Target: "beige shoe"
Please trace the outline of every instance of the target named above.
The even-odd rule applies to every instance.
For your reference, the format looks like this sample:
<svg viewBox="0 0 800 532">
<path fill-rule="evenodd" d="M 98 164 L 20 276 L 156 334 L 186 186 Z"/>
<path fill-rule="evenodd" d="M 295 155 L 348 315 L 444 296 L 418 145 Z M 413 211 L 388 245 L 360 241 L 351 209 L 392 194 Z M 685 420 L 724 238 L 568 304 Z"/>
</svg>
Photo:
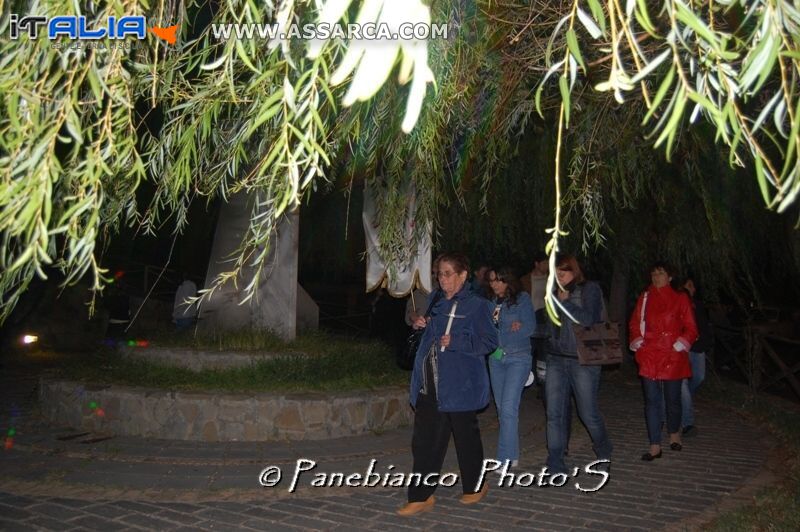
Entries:
<svg viewBox="0 0 800 532">
<path fill-rule="evenodd" d="M 482 488 L 479 492 L 467 494 L 463 494 L 459 501 L 463 504 L 469 505 L 478 503 L 486 494 L 488 491 L 488 482 L 484 482 L 484 484 Z"/>
<path fill-rule="evenodd" d="M 435 503 L 435 498 L 432 494 L 427 500 L 420 502 L 409 502 L 395 512 L 401 516 L 411 516 L 432 510 Z"/>
</svg>

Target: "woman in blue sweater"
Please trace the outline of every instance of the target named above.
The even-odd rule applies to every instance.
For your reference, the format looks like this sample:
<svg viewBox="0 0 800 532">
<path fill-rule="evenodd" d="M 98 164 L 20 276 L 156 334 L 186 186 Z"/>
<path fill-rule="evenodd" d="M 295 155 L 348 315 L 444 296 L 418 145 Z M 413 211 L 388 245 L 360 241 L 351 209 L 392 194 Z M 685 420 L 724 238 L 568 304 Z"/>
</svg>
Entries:
<svg viewBox="0 0 800 532">
<path fill-rule="evenodd" d="M 497 270 L 489 270 L 488 281 L 491 292 L 489 296 L 494 306 L 493 319 L 499 335 L 499 348 L 489 359 L 490 380 L 498 414 L 500 426 L 496 458 L 500 461 L 510 461 L 512 466 L 517 466 L 519 458 L 519 407 L 524 386 L 532 367 L 532 354 L 530 338 L 535 329 L 536 321 L 530 296 L 522 290 L 521 284 L 510 268 L 505 267 Z"/>
</svg>

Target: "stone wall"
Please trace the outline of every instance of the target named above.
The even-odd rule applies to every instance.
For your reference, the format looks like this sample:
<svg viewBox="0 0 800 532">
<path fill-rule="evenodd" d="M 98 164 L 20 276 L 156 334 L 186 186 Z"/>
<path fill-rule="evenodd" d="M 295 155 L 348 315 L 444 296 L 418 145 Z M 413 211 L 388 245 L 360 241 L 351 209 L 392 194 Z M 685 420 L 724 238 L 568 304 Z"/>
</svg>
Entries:
<svg viewBox="0 0 800 532">
<path fill-rule="evenodd" d="M 157 389 L 117 386 L 84 385 L 74 382 L 43 378 L 40 387 L 40 402 L 43 414 L 50 421 L 86 430 L 152 438 L 205 441 L 319 440 L 386 430 L 409 424 L 413 413 L 408 404 L 408 388 L 398 387 L 356 392 L 285 394 L 259 393 L 246 394 L 168 391 Z"/>
</svg>

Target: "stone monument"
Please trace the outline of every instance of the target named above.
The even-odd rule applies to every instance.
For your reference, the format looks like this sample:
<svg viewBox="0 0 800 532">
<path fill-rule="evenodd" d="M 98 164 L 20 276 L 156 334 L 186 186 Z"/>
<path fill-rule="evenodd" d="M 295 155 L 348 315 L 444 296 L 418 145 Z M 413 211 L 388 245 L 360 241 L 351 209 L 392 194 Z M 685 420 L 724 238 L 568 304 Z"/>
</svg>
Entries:
<svg viewBox="0 0 800 532">
<path fill-rule="evenodd" d="M 255 296 L 243 304 L 243 288 L 249 285 L 253 277 L 253 271 L 246 266 L 235 284 L 230 281 L 217 290 L 201 304 L 198 319 L 198 329 L 209 332 L 242 329 L 268 329 L 286 340 L 292 340 L 296 337 L 298 330 L 318 328 L 319 312 L 318 307 L 297 281 L 298 264 L 299 214 L 296 210 L 282 216 L 277 225 L 276 232 L 270 243 L 269 257 Z M 222 207 L 216 229 L 204 286 L 210 287 L 217 275 L 231 269 L 230 258 L 249 228 L 253 196 L 240 193 L 233 196 Z"/>
</svg>

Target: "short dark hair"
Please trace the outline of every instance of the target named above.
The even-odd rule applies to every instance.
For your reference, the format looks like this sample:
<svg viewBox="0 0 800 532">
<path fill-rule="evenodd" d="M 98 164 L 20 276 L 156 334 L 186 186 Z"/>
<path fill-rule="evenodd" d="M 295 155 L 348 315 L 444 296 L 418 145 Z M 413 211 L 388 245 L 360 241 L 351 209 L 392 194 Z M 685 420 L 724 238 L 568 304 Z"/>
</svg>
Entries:
<svg viewBox="0 0 800 532">
<path fill-rule="evenodd" d="M 463 253 L 457 252 L 443 252 L 434 260 L 434 269 L 439 270 L 439 266 L 441 262 L 446 262 L 452 265 L 456 273 L 469 272 L 469 259 Z"/>
<path fill-rule="evenodd" d="M 548 255 L 546 253 L 542 252 L 538 252 L 534 254 L 533 258 L 533 262 L 536 263 L 540 262 L 545 261 L 548 259 Z"/>
<path fill-rule="evenodd" d="M 685 285 L 690 281 L 693 283 L 695 291 L 693 298 L 696 299 L 700 299 L 701 289 L 700 285 L 694 275 L 690 273 L 684 276 L 680 281 L 679 285 L 681 289 L 685 290 Z"/>
<path fill-rule="evenodd" d="M 670 277 L 675 277 L 675 271 L 671 264 L 667 262 L 662 260 L 658 260 L 653 263 L 649 269 L 649 273 L 653 272 L 660 269 L 665 271 Z"/>
</svg>

